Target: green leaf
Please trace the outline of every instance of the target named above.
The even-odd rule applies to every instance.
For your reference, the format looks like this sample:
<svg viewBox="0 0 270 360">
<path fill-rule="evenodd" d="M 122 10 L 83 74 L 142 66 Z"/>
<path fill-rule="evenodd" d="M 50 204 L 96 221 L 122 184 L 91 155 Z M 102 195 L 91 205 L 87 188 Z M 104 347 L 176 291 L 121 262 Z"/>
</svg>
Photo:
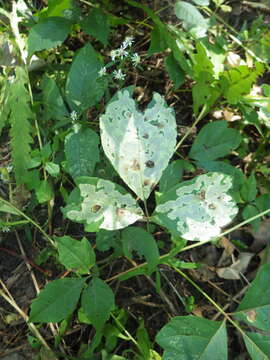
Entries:
<svg viewBox="0 0 270 360">
<path fill-rule="evenodd" d="M 44 109 L 44 114 L 45 120 L 54 119 L 61 120 L 65 117 L 69 117 L 69 114 L 65 105 L 63 99 L 54 79 L 44 74 L 41 85 L 42 93 L 42 97 Z"/>
<path fill-rule="evenodd" d="M 209 0 L 192 0 L 196 5 L 203 6 L 208 6 L 210 2 Z"/>
<path fill-rule="evenodd" d="M 59 175 L 60 171 L 60 166 L 58 164 L 51 162 L 47 162 L 45 165 L 45 169 L 51 176 L 56 177 Z"/>
<path fill-rule="evenodd" d="M 101 330 L 106 321 L 109 319 L 111 310 L 114 310 L 115 305 L 114 300 L 114 294 L 110 287 L 103 281 L 98 278 L 94 278 L 89 285 L 83 292 L 81 302 L 83 311 L 87 316 L 97 331 Z"/>
<path fill-rule="evenodd" d="M 107 85 L 107 82 L 104 77 L 99 77 L 98 72 L 103 66 L 103 62 L 90 44 L 86 44 L 83 48 L 78 51 L 76 56 L 73 61 L 67 77 L 66 88 L 66 94 L 68 102 L 71 108 L 79 113 L 96 104 L 100 100 L 103 95 Z"/>
<path fill-rule="evenodd" d="M 108 43 L 109 31 L 110 33 L 109 21 L 108 16 L 99 8 L 94 8 L 82 22 L 81 25 L 84 32 L 90 35 L 91 35 L 101 42 L 105 47 Z"/>
<path fill-rule="evenodd" d="M 251 69 L 251 68 L 245 65 L 241 65 L 229 70 L 223 72 L 220 76 L 220 83 L 225 97 L 230 104 L 236 104 L 242 100 L 243 95 L 248 94 L 250 91 L 252 86 L 255 82 L 258 76 L 262 75 L 264 71 L 264 65 L 261 63 L 255 63 L 255 69 Z"/>
<path fill-rule="evenodd" d="M 95 254 L 89 242 L 85 237 L 80 241 L 76 240 L 69 236 L 65 236 L 56 238 L 58 246 L 59 256 L 59 260 L 68 270 L 75 269 L 77 270 L 79 274 L 89 274 L 89 270 L 95 263 Z"/>
<path fill-rule="evenodd" d="M 244 340 L 247 348 L 252 360 L 268 360 L 270 357 L 270 339 L 269 335 L 265 335 L 258 333 L 245 332 L 246 336 L 244 336 Z"/>
<path fill-rule="evenodd" d="M 170 159 L 174 152 L 174 148 L 176 144 L 176 125 L 175 116 L 172 108 L 167 107 L 165 100 L 158 93 L 154 93 L 153 98 L 151 102 L 143 113 L 138 110 L 135 102 L 131 96 L 131 88 L 126 88 L 118 92 L 106 108 L 106 113 L 100 119 L 101 139 L 103 148 L 106 155 L 119 175 L 132 190 L 142 199 L 147 199 L 153 188 L 159 181 L 163 171 L 167 166 Z"/>
<path fill-rule="evenodd" d="M 206 33 L 209 26 L 206 20 L 197 9 L 195 6 L 187 2 L 183 1 L 178 1 L 175 5 L 174 10 L 177 17 L 181 20 L 182 20 L 184 28 L 188 31 L 189 31 L 197 37 L 204 37 Z"/>
<path fill-rule="evenodd" d="M 221 120 L 206 124 L 200 131 L 192 145 L 189 155 L 192 158 L 201 161 L 205 161 L 214 160 L 223 157 L 228 154 L 234 149 L 240 145 L 242 139 L 240 134 L 237 130 L 228 128 L 226 120 Z"/>
<path fill-rule="evenodd" d="M 9 100 L 11 105 L 10 121 L 11 125 L 11 129 L 10 136 L 11 134 L 12 157 L 14 170 L 17 184 L 23 184 L 27 175 L 27 171 L 30 160 L 30 150 L 31 152 L 30 144 L 32 140 L 30 133 L 31 127 L 29 120 L 34 116 L 30 107 L 30 97 L 28 92 L 26 89 L 27 79 L 27 75 L 25 71 L 22 67 L 16 67 L 16 76 L 10 88 Z"/>
<path fill-rule="evenodd" d="M 174 90 L 176 90 L 184 83 L 185 79 L 185 74 L 174 57 L 172 53 L 165 58 L 165 67 L 168 73 L 170 78 L 173 82 L 174 86 Z"/>
<path fill-rule="evenodd" d="M 41 21 L 37 24 L 32 27 L 29 33 L 28 42 L 28 46 L 29 56 L 33 54 L 34 52 L 44 50 L 48 50 L 53 48 L 63 43 L 69 33 L 71 24 L 70 21 L 62 17 L 48 17 L 50 18 L 41 19 Z"/>
<path fill-rule="evenodd" d="M 258 328 L 262 330 L 269 331 L 270 327 L 270 287 L 266 285 L 269 281 L 270 271 L 270 264 L 266 264 L 261 266 L 257 274 L 255 279 L 252 281 L 251 285 L 240 304 L 234 313 L 234 316 L 252 326 Z"/>
<path fill-rule="evenodd" d="M 113 252 L 117 252 L 122 245 L 120 239 L 120 231 L 115 231 L 99 230 L 96 235 L 96 246 L 99 251 L 106 251 L 110 249 L 110 248 L 114 248 L 116 250 Z"/>
<path fill-rule="evenodd" d="M 264 210 L 270 209 L 270 195 L 269 193 L 267 194 L 263 194 L 256 198 L 255 202 L 256 206 L 259 210 L 261 212 L 266 211 Z M 269 214 L 268 215 L 269 217 Z"/>
<path fill-rule="evenodd" d="M 124 253 L 126 257 L 132 258 L 132 251 L 136 251 L 140 256 L 144 256 L 148 264 L 148 272 L 151 273 L 154 271 L 159 261 L 159 253 L 156 241 L 155 240 L 152 235 L 145 231 L 144 229 L 136 227 L 128 227 L 122 231 L 122 238 Z"/>
<path fill-rule="evenodd" d="M 137 205 L 135 200 L 120 186 L 106 180 L 95 178 L 82 177 L 77 179 L 78 187 L 71 193 L 68 204 L 62 211 L 71 220 L 91 226 L 92 230 L 88 227 L 87 231 L 97 231 L 98 229 L 115 230 L 123 228 L 133 223 L 142 218 L 143 214 L 141 208 Z"/>
<path fill-rule="evenodd" d="M 54 194 L 53 195 L 53 190 L 51 184 L 46 180 L 42 180 L 36 189 L 36 193 L 37 199 L 39 203 L 43 203 L 48 201 L 52 199 Z"/>
<path fill-rule="evenodd" d="M 220 235 L 221 228 L 230 223 L 238 211 L 237 206 L 228 192 L 232 186 L 232 180 L 230 176 L 220 173 L 208 173 L 208 174 L 197 176 L 192 180 L 183 182 L 173 188 L 167 192 L 161 195 L 157 198 L 158 204 L 151 220 L 166 227 L 171 231 L 173 235 L 180 236 L 187 240 L 196 241 L 207 241 Z"/>
<path fill-rule="evenodd" d="M 187 316 L 175 317 L 159 331 L 156 340 L 159 345 L 164 348 L 165 352 L 162 358 L 164 360 L 170 360 L 174 359 L 188 360 L 192 359 L 201 360 L 207 360 L 211 359 L 220 360 L 225 360 L 228 358 L 227 349 L 227 336 L 225 322 L 219 322 L 213 321 L 189 315 L 191 316 Z"/>
<path fill-rule="evenodd" d="M 167 49 L 168 45 L 167 46 L 166 36 L 167 34 L 163 27 L 161 27 L 157 25 L 155 25 L 151 33 L 151 39 L 150 46 L 148 50 L 148 55 L 150 56 L 156 53 L 162 52 Z"/>
<path fill-rule="evenodd" d="M 59 279 L 49 282 L 45 287 L 39 294 L 37 298 L 32 302 L 29 321 L 32 322 L 58 322 L 68 317 L 75 309 L 80 296 L 81 291 L 84 285 L 85 280 L 77 278 L 65 278 L 63 279 Z"/>
<path fill-rule="evenodd" d="M 0 212 L 3 212 L 15 215 L 22 215 L 15 209 L 17 208 L 14 208 L 10 205 L 3 203 L 0 199 Z"/>
<path fill-rule="evenodd" d="M 161 178 L 159 182 L 159 191 L 163 193 L 170 190 L 170 189 L 181 181 L 185 165 L 185 161 L 183 160 L 176 160 L 172 162 L 171 162 L 164 171 Z"/>
<path fill-rule="evenodd" d="M 0 109 L 1 107 L 0 116 L 0 136 L 2 131 L 2 130 L 7 123 L 11 108 L 10 99 L 9 100 L 10 87 L 11 85 L 7 78 L 3 77 L 4 78 L 0 77 L 0 90 L 1 88 L 0 95 Z"/>
<path fill-rule="evenodd" d="M 48 3 L 48 9 L 46 13 L 46 16 L 49 17 L 63 16 L 66 11 L 70 10 L 70 9 L 72 6 L 72 0 L 49 0 Z"/>
<path fill-rule="evenodd" d="M 248 202 L 251 202 L 256 199 L 257 191 L 256 183 L 256 179 L 254 173 L 252 173 L 249 178 L 248 177 L 242 186 L 240 192 L 243 199 Z"/>
<path fill-rule="evenodd" d="M 74 179 L 81 176 L 90 176 L 93 174 L 96 164 L 100 160 L 99 155 L 99 137 L 92 129 L 87 128 L 79 130 L 77 133 L 72 133 L 66 136 L 65 141 L 65 153 L 67 161 L 67 170 Z"/>
</svg>

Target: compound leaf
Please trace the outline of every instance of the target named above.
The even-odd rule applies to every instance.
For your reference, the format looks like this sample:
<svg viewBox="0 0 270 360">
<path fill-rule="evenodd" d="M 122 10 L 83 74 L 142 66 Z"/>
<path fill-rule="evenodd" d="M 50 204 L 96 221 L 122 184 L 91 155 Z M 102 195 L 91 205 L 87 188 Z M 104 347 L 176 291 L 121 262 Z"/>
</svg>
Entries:
<svg viewBox="0 0 270 360">
<path fill-rule="evenodd" d="M 114 309 L 115 305 L 114 298 L 114 294 L 110 287 L 103 281 L 98 278 L 94 278 L 89 285 L 83 292 L 82 297 L 82 309 L 97 331 L 102 329 L 103 326 L 110 316 L 110 312 Z"/>
<path fill-rule="evenodd" d="M 228 224 L 238 212 L 237 206 L 228 192 L 232 185 L 232 180 L 230 176 L 220 173 L 209 173 L 207 174 L 198 176 L 192 180 L 183 182 L 158 197 L 158 205 L 153 216 L 152 220 L 157 223 L 168 228 L 174 235 L 179 235 L 187 240 L 198 241 L 207 241 L 220 235 L 221 228 Z"/>
<path fill-rule="evenodd" d="M 172 109 L 167 106 L 165 101 L 158 93 L 154 93 L 153 100 L 148 106 L 144 113 L 138 111 L 135 101 L 131 97 L 130 88 L 126 88 L 118 92 L 107 107 L 106 112 L 100 119 L 101 137 L 102 145 L 106 155 L 109 159 L 115 169 L 130 188 L 142 199 L 147 199 L 153 188 L 158 182 L 170 159 L 173 153 L 176 142 L 176 126 L 175 117 Z"/>
<path fill-rule="evenodd" d="M 145 231 L 144 229 L 136 227 L 128 227 L 122 231 L 122 237 L 124 252 L 127 257 L 132 257 L 132 251 L 136 251 L 140 256 L 144 256 L 146 258 L 148 265 L 148 269 L 149 273 L 154 271 L 159 261 L 159 253 L 157 245 L 155 240 L 152 235 Z"/>
<path fill-rule="evenodd" d="M 74 110 L 80 113 L 97 103 L 103 95 L 106 88 L 107 82 L 104 77 L 99 77 L 98 72 L 103 67 L 103 63 L 99 55 L 95 51 L 91 45 L 87 43 L 83 48 L 79 50 L 72 64 L 68 74 L 66 85 L 66 94 L 69 105 Z"/>
<path fill-rule="evenodd" d="M 123 228 L 133 223 L 142 218 L 143 212 L 131 195 L 125 192 L 125 190 L 120 186 L 106 180 L 95 178 L 83 177 L 77 179 L 78 187 L 71 193 L 68 204 L 63 210 L 65 216 L 74 221 L 85 224 L 87 231 L 97 231 L 98 229 L 115 230 Z"/>
<path fill-rule="evenodd" d="M 227 349 L 227 336 L 225 322 L 217 322 L 193 316 L 178 316 L 180 317 L 175 317 L 161 329 L 156 338 L 158 344 L 166 350 L 162 358 L 164 360 L 169 360 L 176 359 L 187 360 L 191 359 L 202 360 L 214 359 L 219 360 L 225 360 L 228 358 Z"/>
<path fill-rule="evenodd" d="M 81 291 L 83 287 L 85 280 L 77 278 L 65 278 L 63 279 L 59 279 L 49 282 L 45 287 L 39 294 L 37 298 L 32 302 L 29 321 L 32 322 L 58 322 L 68 317 L 74 310 L 76 306 L 80 296 Z"/>
<path fill-rule="evenodd" d="M 92 130 L 87 128 L 78 131 L 77 133 L 72 133 L 66 136 L 65 143 L 65 153 L 67 161 L 67 170 L 74 179 L 81 176 L 91 176 L 93 173 L 97 162 L 99 162 L 99 136 Z"/>
<path fill-rule="evenodd" d="M 57 238 L 58 249 L 59 253 L 59 260 L 68 270 L 75 269 L 81 274 L 85 274 L 89 273 L 89 269 L 95 264 L 95 254 L 89 242 L 85 237 L 80 241 L 76 240 L 69 236 L 65 236 Z"/>
<path fill-rule="evenodd" d="M 242 139 L 240 134 L 237 130 L 228 128 L 225 119 L 220 121 L 216 121 L 205 125 L 200 131 L 192 145 L 189 155 L 192 158 L 201 161 L 208 161 L 217 159 L 223 157 L 228 154 L 234 149 L 238 147 Z"/>
</svg>

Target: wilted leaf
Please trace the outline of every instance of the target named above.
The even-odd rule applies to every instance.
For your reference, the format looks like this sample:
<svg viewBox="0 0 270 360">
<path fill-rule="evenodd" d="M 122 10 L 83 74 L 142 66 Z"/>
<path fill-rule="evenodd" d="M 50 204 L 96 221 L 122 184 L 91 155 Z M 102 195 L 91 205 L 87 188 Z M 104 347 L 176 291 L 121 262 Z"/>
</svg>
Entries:
<svg viewBox="0 0 270 360">
<path fill-rule="evenodd" d="M 247 268 L 250 262 L 250 261 L 254 254 L 252 253 L 242 252 L 244 253 L 240 253 L 238 260 L 228 267 L 225 267 L 217 269 L 217 273 L 220 278 L 228 279 L 233 280 L 240 280 L 241 278 L 241 274 L 246 271 Z"/>
<path fill-rule="evenodd" d="M 63 209 L 64 215 L 71 220 L 89 225 L 88 231 L 97 231 L 99 228 L 109 230 L 115 230 L 123 228 L 135 222 L 143 217 L 143 212 L 131 195 L 127 193 L 118 185 L 106 180 L 95 178 L 84 177 L 77 179 L 79 186 L 71 194 L 68 205 Z"/>
<path fill-rule="evenodd" d="M 176 126 L 175 117 L 172 109 L 167 107 L 165 101 L 159 94 L 155 93 L 152 101 L 148 106 L 144 113 L 139 112 L 134 101 L 131 96 L 129 88 L 118 92 L 106 108 L 106 113 L 101 117 L 100 122 L 102 145 L 106 155 L 109 159 L 116 170 L 129 187 L 142 199 L 147 199 L 153 188 L 158 182 L 170 159 L 173 153 L 176 142 Z"/>
<path fill-rule="evenodd" d="M 221 228 L 228 224 L 238 212 L 237 206 L 228 192 L 232 186 L 232 180 L 230 176 L 220 173 L 209 173 L 207 174 L 198 176 L 190 181 L 183 182 L 167 192 L 158 197 L 158 205 L 153 216 L 153 220 L 161 225 L 167 227 L 173 234 L 182 236 L 185 240 L 201 241 L 206 241 L 216 237 L 220 234 Z"/>
</svg>

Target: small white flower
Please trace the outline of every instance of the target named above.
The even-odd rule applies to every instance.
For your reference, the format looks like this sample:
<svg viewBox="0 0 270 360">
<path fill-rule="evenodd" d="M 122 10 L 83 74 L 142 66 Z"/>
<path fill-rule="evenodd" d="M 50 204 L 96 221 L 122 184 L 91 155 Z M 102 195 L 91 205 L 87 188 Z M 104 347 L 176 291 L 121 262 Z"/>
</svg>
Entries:
<svg viewBox="0 0 270 360">
<path fill-rule="evenodd" d="M 128 53 L 122 45 L 118 50 L 117 48 L 118 54 L 118 56 L 122 59 L 128 55 Z"/>
<path fill-rule="evenodd" d="M 123 42 L 121 48 L 122 46 L 125 50 L 128 46 L 129 47 L 133 44 L 134 40 L 135 39 L 131 36 L 127 36 Z"/>
<path fill-rule="evenodd" d="M 99 77 L 101 77 L 105 75 L 106 75 L 106 67 L 102 67 L 99 71 L 98 73 Z"/>
<path fill-rule="evenodd" d="M 114 79 L 119 80 L 124 80 L 126 75 L 123 73 L 121 69 L 113 71 L 113 75 Z"/>
<path fill-rule="evenodd" d="M 137 54 L 139 53 L 135 53 L 131 56 L 131 60 L 134 67 L 135 65 L 135 67 L 140 63 L 140 59 L 141 60 L 139 55 Z"/>
<path fill-rule="evenodd" d="M 4 233 L 10 232 L 10 228 L 7 226 L 2 226 L 2 232 L 6 232 Z"/>
<path fill-rule="evenodd" d="M 70 116 L 72 120 L 72 121 L 76 121 L 78 117 L 77 114 L 77 112 L 73 110 L 70 115 Z"/>
<path fill-rule="evenodd" d="M 110 57 L 111 55 L 112 61 L 116 60 L 114 59 L 119 56 L 118 50 L 112 50 L 110 53 Z"/>
</svg>

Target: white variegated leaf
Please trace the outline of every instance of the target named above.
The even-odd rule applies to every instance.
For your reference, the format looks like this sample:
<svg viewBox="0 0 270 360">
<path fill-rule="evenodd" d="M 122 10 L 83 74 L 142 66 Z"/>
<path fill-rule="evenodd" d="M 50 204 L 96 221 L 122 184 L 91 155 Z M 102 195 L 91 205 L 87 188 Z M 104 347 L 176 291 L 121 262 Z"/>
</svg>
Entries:
<svg viewBox="0 0 270 360">
<path fill-rule="evenodd" d="M 109 159 L 115 169 L 128 186 L 142 199 L 147 199 L 153 188 L 158 182 L 170 159 L 173 153 L 176 142 L 176 124 L 173 109 L 169 108 L 164 100 L 158 93 L 154 93 L 153 98 L 144 113 L 138 111 L 135 101 L 131 98 L 131 91 L 128 87 L 127 89 L 120 90 L 106 108 L 106 113 L 100 118 L 101 137 L 102 145 L 106 155 Z"/>
<path fill-rule="evenodd" d="M 98 229 L 115 230 L 127 227 L 143 217 L 143 212 L 131 195 L 127 193 L 118 185 L 106 180 L 95 178 L 83 177 L 78 179 L 79 183 L 78 187 L 71 195 L 68 204 L 63 210 L 66 217 L 73 221 L 86 224 L 86 228 L 92 227 L 92 231 L 97 231 Z"/>
<path fill-rule="evenodd" d="M 207 241 L 220 235 L 221 228 L 228 224 L 238 212 L 236 204 L 228 192 L 232 185 L 232 180 L 230 176 L 220 173 L 209 173 L 207 174 L 198 176 L 190 181 L 183 182 L 159 197 L 153 220 L 169 229 L 174 233 L 177 233 L 186 240 L 201 241 Z"/>
</svg>

